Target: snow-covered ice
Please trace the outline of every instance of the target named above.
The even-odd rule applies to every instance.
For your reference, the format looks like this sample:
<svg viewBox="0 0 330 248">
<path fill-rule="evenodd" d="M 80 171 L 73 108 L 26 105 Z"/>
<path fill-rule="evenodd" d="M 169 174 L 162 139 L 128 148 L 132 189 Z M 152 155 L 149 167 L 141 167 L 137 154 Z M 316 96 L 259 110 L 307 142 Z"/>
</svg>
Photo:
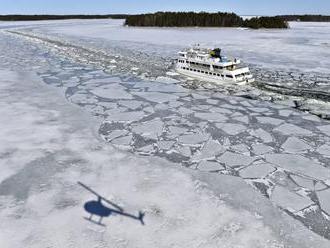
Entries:
<svg viewBox="0 0 330 248">
<path fill-rule="evenodd" d="M 102 246 L 125 247 L 187 247 L 241 247 L 328 247 L 330 236 L 329 206 L 327 198 L 330 183 L 329 168 L 329 122 L 296 109 L 306 103 L 299 98 L 295 98 L 296 102 L 280 95 L 259 91 L 254 88 L 216 87 L 187 80 L 171 71 L 171 60 L 178 50 L 202 36 L 207 45 L 218 45 L 217 41 L 201 34 L 231 33 L 237 36 L 222 36 L 223 46 L 229 52 L 255 64 L 250 66 L 260 81 L 280 79 L 279 84 L 291 83 L 305 87 L 308 75 L 321 77 L 314 87 L 327 84 L 327 51 L 321 43 L 327 38 L 328 25 L 316 24 L 315 30 L 308 24 L 294 24 L 291 30 L 282 31 L 221 29 L 149 29 L 121 27 L 121 21 L 109 20 L 66 21 L 41 22 L 14 24 L 5 27 L 0 24 L 0 29 L 18 32 L 12 33 L 0 30 L 1 117 L 0 146 L 0 164 L 2 171 L 0 179 L 0 247 L 17 247 L 64 247 L 70 244 L 80 247 Z M 133 213 L 141 210 L 146 212 L 146 226 L 142 227 L 133 220 L 113 215 L 105 221 L 106 229 L 83 220 L 83 204 L 93 197 L 76 184 L 79 179 Z M 316 65 L 314 60 L 301 54 L 293 64 L 291 53 L 303 48 L 308 55 L 317 50 L 324 56 L 325 63 Z M 317 45 L 313 48 L 305 44 L 297 46 L 293 41 L 307 30 L 311 30 L 309 41 Z M 280 53 L 264 45 L 266 37 L 278 37 L 273 41 L 284 50 Z M 279 68 L 280 61 L 291 66 L 296 65 L 299 59 L 301 72 L 289 72 Z M 247 36 L 254 45 L 245 50 L 241 44 L 241 35 Z M 317 36 L 314 32 L 323 32 L 324 36 Z M 171 38 L 159 38 L 172 33 Z"/>
<path fill-rule="evenodd" d="M 221 156 L 219 157 L 219 161 L 231 167 L 238 167 L 251 164 L 255 159 L 252 157 L 235 153 L 231 152 L 226 152 Z"/>
<path fill-rule="evenodd" d="M 294 154 L 266 154 L 265 156 L 267 161 L 287 170 L 290 171 L 317 179 L 322 180 L 329 180 L 330 178 L 330 173 L 329 169 L 326 168 L 312 160 L 303 156 Z"/>
<path fill-rule="evenodd" d="M 282 147 L 286 152 L 295 153 L 299 153 L 307 150 L 313 148 L 307 144 L 307 143 L 303 141 L 298 138 L 294 137 L 289 137 L 282 146 Z"/>
<path fill-rule="evenodd" d="M 133 99 L 132 95 L 126 92 L 124 87 L 121 86 L 117 84 L 115 85 L 107 85 L 102 87 L 98 87 L 90 91 L 94 94 L 98 96 L 103 98 L 116 99 Z"/>
<path fill-rule="evenodd" d="M 239 171 L 241 177 L 246 178 L 263 178 L 275 170 L 275 169 L 271 164 L 265 163 L 261 163 L 253 165 L 252 165 L 242 169 L 242 170 Z"/>
<path fill-rule="evenodd" d="M 186 246 L 197 247 L 201 244 L 212 247 L 237 245 L 247 247 L 284 247 L 294 245 L 302 247 L 314 244 L 324 248 L 326 243 L 302 226 L 281 214 L 244 183 L 240 185 L 233 181 L 233 187 L 239 188 L 257 200 L 265 201 L 263 209 L 255 205 L 261 216 L 271 215 L 276 218 L 276 227 L 272 226 L 269 222 L 255 217 L 252 206 L 236 208 L 239 197 L 233 195 L 229 202 L 219 197 L 218 189 L 214 185 L 228 187 L 229 179 L 213 178 L 209 185 L 204 176 L 174 166 L 163 160 L 141 158 L 117 150 L 101 142 L 94 136 L 93 131 L 97 121 L 76 107 L 66 103 L 59 92 L 41 83 L 38 78 L 26 73 L 22 75 L 12 72 L 0 71 L 2 78 L 1 95 L 2 115 L 7 121 L 1 123 L 1 135 L 6 138 L 1 140 L 0 144 L 13 152 L 1 156 L 2 176 L 0 184 L 0 231 L 0 247 L 67 247 L 72 245 L 82 247 L 101 246 L 124 247 L 166 247 L 170 244 L 180 247 Z M 146 214 L 144 227 L 132 219 L 115 216 L 103 221 L 106 227 L 98 226 L 85 220 L 83 203 L 96 197 L 77 184 L 78 179 L 89 185 L 100 194 L 118 203 L 128 211 L 143 210 Z M 41 131 L 47 128 L 49 135 L 36 136 L 31 130 Z M 301 242 L 301 232 L 314 240 Z M 29 158 L 20 155 L 25 152 L 29 152 Z M 17 123 L 17 113 L 21 119 Z M 299 233 L 294 227 L 298 224 Z M 14 133 L 9 127 L 15 127 Z"/>
<path fill-rule="evenodd" d="M 279 132 L 286 135 L 312 135 L 312 131 L 311 133 L 310 131 L 300 127 L 293 124 L 290 124 L 286 123 L 274 129 L 274 131 Z"/>
<path fill-rule="evenodd" d="M 327 190 L 325 190 L 317 192 L 317 195 L 320 202 L 320 204 L 323 210 L 327 212 L 330 216 L 330 192 L 327 188 Z"/>
<path fill-rule="evenodd" d="M 293 210 L 293 212 L 298 211 L 309 206 L 313 204 L 313 202 L 309 199 L 298 195 L 281 186 L 276 186 L 271 196 L 271 200 L 273 201 L 280 206 L 285 209 Z"/>
</svg>

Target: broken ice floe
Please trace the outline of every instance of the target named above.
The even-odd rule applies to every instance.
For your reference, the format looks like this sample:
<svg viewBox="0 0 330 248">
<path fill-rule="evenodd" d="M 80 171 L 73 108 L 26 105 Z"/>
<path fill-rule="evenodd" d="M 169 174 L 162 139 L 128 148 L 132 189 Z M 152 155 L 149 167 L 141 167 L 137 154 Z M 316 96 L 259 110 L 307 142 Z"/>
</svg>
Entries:
<svg viewBox="0 0 330 248">
<path fill-rule="evenodd" d="M 65 92 L 68 100 L 81 106 L 95 114 L 104 114 L 104 125 L 108 124 L 107 128 L 100 128 L 100 133 L 104 139 L 117 147 L 148 156 L 160 156 L 183 165 L 205 171 L 234 175 L 242 177 L 266 196 L 270 196 L 276 204 L 295 213 L 308 205 L 319 206 L 324 212 L 328 212 L 327 193 L 329 181 L 328 172 L 329 154 L 328 150 L 330 125 L 319 118 L 290 109 L 297 106 L 294 102 L 272 96 L 272 100 L 286 105 L 266 104 L 262 102 L 227 96 L 212 91 L 199 93 L 198 91 L 184 89 L 177 85 L 175 74 L 163 78 L 156 74 L 152 82 L 137 80 L 130 75 L 125 78 L 108 76 L 101 71 L 92 69 L 84 70 L 84 66 L 76 67 L 69 63 L 63 62 L 52 64 L 52 68 L 43 72 L 40 68 L 40 74 L 48 84 L 60 87 L 71 87 Z M 117 70 L 122 66 L 121 60 L 116 58 Z M 292 199 L 292 206 L 285 201 L 285 197 Z M 302 215 L 306 214 L 308 221 L 313 221 L 306 212 L 302 211 Z M 127 68 L 132 69 L 132 63 L 128 62 Z M 136 73 L 144 71 L 143 65 Z M 297 198 L 297 204 L 293 203 Z M 112 63 L 110 58 L 107 62 Z"/>
</svg>

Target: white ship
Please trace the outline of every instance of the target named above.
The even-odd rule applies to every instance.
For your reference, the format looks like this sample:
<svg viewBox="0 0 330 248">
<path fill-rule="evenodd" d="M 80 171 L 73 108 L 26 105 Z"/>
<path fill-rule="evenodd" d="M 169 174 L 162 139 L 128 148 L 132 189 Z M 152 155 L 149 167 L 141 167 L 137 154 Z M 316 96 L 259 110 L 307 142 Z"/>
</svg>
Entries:
<svg viewBox="0 0 330 248">
<path fill-rule="evenodd" d="M 202 48 L 198 45 L 193 47 L 179 52 L 179 57 L 176 66 L 176 70 L 180 73 L 192 77 L 211 82 L 218 83 L 233 83 L 242 84 L 254 82 L 254 79 L 248 67 L 241 66 L 241 61 L 235 58 L 231 59 L 221 55 L 221 49 L 217 48 L 212 50 L 213 49 Z"/>
</svg>

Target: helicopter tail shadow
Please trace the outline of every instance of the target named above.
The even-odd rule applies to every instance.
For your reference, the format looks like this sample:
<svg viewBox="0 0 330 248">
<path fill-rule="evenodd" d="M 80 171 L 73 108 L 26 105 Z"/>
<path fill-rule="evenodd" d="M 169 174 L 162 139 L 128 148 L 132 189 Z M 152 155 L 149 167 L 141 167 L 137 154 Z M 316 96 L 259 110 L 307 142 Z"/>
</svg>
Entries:
<svg viewBox="0 0 330 248">
<path fill-rule="evenodd" d="M 138 220 L 142 223 L 140 224 L 145 225 L 144 220 L 145 213 L 141 211 L 139 211 Z"/>
</svg>

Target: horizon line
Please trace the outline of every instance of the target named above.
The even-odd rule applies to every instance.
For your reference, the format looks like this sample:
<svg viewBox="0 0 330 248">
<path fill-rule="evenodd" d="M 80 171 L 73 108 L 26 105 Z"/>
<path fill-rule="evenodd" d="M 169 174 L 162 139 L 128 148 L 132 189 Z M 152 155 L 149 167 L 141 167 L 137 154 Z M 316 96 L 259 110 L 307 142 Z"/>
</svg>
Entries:
<svg viewBox="0 0 330 248">
<path fill-rule="evenodd" d="M 190 12 L 199 13 L 203 12 L 208 13 L 219 13 L 217 12 L 226 13 L 232 13 L 236 14 L 240 16 L 273 16 L 294 15 L 315 15 L 326 16 L 330 16 L 330 14 L 326 14 L 306 13 L 293 13 L 287 14 L 289 13 L 283 14 L 239 14 L 232 11 L 216 11 L 212 12 L 206 11 L 200 10 L 202 11 L 164 11 L 160 10 L 160 11 L 149 12 L 133 13 L 84 13 L 79 13 L 61 14 L 55 13 L 57 14 L 51 13 L 53 14 L 47 13 L 36 13 L 32 14 L 12 13 L 3 13 L 5 14 L 0 13 L 0 16 L 5 16 L 5 15 L 9 16 L 11 15 L 32 16 L 46 15 L 55 16 L 71 16 L 80 15 L 91 16 L 96 15 L 100 16 L 115 15 L 136 15 L 147 14 L 151 14 L 159 12 Z"/>
</svg>

